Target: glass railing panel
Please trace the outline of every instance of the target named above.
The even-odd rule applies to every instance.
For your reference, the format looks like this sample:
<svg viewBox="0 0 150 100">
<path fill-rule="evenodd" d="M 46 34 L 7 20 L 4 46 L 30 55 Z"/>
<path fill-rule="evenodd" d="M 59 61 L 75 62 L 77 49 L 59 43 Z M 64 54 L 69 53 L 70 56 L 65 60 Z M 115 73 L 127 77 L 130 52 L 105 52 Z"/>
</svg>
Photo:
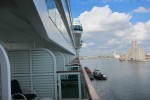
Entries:
<svg viewBox="0 0 150 100">
<path fill-rule="evenodd" d="M 78 85 L 78 75 L 62 75 L 61 78 L 61 92 L 62 98 L 79 98 L 79 97 L 78 90 L 79 92 Z M 64 77 L 67 77 L 65 80 Z"/>
<path fill-rule="evenodd" d="M 67 99 L 81 99 L 81 83 L 80 74 L 81 76 L 80 72 L 68 72 L 70 73 L 64 72 L 66 73 L 62 72 L 64 73 L 58 73 L 58 78 L 59 84 L 58 82 L 59 90 L 59 98 L 60 100 Z"/>
<path fill-rule="evenodd" d="M 88 98 L 88 94 L 85 82 L 83 74 L 82 73 L 80 79 L 81 77 L 81 91 L 82 97 L 83 99 L 87 99 Z"/>
<path fill-rule="evenodd" d="M 59 99 L 61 100 L 65 100 L 67 99 L 72 100 L 70 99 L 76 100 L 80 99 L 93 100 L 100 100 L 90 80 L 87 74 L 84 69 L 85 68 L 80 67 L 82 68 L 82 71 L 75 71 L 77 70 L 69 71 L 57 71 L 58 75 L 58 83 L 59 95 Z"/>
<path fill-rule="evenodd" d="M 71 70 L 73 71 L 74 70 L 78 70 L 78 67 L 72 67 Z"/>
<path fill-rule="evenodd" d="M 66 66 L 66 71 L 78 71 L 79 70 L 79 66 Z"/>
</svg>

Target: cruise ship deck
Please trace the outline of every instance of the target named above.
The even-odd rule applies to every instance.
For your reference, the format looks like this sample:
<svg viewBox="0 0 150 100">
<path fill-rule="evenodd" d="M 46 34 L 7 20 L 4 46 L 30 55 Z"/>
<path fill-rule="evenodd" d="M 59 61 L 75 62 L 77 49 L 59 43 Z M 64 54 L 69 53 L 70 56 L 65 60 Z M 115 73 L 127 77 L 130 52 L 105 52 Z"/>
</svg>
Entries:
<svg viewBox="0 0 150 100">
<path fill-rule="evenodd" d="M 0 100 L 63 100 L 99 100 L 99 98 L 89 79 L 87 75 L 82 67 L 78 58 L 80 49 L 82 45 L 81 38 L 83 31 L 81 24 L 80 23 L 78 28 L 76 23 L 74 26 L 71 15 L 70 0 L 1 0 L 0 3 Z M 18 82 L 18 84 L 14 83 L 14 80 Z M 29 90 L 35 90 L 32 92 Z M 17 87 L 19 83 L 19 87 Z"/>
</svg>

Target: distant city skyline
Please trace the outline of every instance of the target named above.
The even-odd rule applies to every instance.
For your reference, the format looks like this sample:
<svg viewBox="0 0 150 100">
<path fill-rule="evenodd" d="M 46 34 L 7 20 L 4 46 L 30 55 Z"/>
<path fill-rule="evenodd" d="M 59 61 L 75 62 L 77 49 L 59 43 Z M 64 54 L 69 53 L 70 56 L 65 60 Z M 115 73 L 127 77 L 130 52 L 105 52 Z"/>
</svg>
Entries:
<svg viewBox="0 0 150 100">
<path fill-rule="evenodd" d="M 138 43 L 140 47 L 144 48 L 146 54 L 150 52 L 150 4 L 150 0 L 70 0 L 72 7 L 72 12 L 73 18 L 79 18 L 83 26 L 84 33 L 83 34 L 82 38 L 83 42 L 83 46 L 81 49 L 81 56 L 92 55 L 90 56 L 103 55 L 113 55 L 114 51 L 119 52 L 126 52 L 129 50 L 127 49 L 131 47 L 131 41 L 132 41 L 136 40 Z"/>
</svg>

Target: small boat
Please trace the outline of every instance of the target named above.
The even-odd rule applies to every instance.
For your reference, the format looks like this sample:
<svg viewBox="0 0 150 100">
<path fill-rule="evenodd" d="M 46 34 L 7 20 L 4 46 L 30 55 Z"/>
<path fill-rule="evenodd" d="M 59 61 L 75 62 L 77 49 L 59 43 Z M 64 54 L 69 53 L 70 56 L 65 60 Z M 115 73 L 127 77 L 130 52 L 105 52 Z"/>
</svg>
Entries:
<svg viewBox="0 0 150 100">
<path fill-rule="evenodd" d="M 93 74 L 95 79 L 98 80 L 107 80 L 107 76 L 106 76 L 98 70 L 94 69 L 94 70 Z"/>
<path fill-rule="evenodd" d="M 93 73 L 92 74 L 91 69 L 90 71 L 88 67 L 84 67 L 85 70 L 91 80 L 95 79 L 94 78 Z"/>
</svg>

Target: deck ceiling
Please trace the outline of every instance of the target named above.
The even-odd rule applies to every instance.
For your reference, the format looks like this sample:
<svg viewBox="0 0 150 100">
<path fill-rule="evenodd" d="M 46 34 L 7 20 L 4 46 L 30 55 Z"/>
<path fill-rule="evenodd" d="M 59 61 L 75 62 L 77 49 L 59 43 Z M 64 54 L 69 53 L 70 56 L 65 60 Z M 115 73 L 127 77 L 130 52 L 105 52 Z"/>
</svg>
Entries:
<svg viewBox="0 0 150 100">
<path fill-rule="evenodd" d="M 15 1 L 11 0 L 0 0 L 0 40 L 5 42 L 7 43 L 16 42 L 14 43 L 19 42 L 24 42 L 28 41 L 29 42 L 42 40 L 41 36 L 38 34 L 37 33 L 37 32 L 29 21 L 25 14 L 24 13 L 17 5 Z"/>
</svg>

